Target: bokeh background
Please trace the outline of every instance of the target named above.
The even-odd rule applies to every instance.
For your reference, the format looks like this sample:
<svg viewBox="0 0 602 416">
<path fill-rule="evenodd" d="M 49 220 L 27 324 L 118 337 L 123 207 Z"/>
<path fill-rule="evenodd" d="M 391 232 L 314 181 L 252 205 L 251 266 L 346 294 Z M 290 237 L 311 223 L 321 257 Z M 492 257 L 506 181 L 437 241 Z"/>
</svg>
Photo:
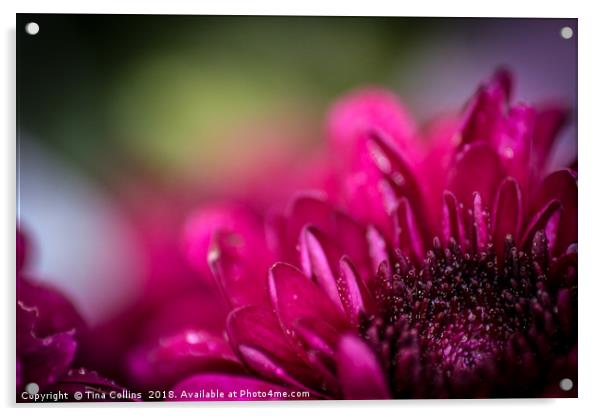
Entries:
<svg viewBox="0 0 602 416">
<path fill-rule="evenodd" d="M 17 43 L 18 221 L 31 238 L 36 277 L 52 282 L 70 296 L 91 326 L 100 326 L 121 314 L 146 295 L 153 282 L 149 275 L 150 253 L 163 252 L 161 244 L 175 245 L 187 212 L 204 201 L 225 194 L 244 195 L 249 181 L 268 176 L 273 179 L 257 192 L 279 192 L 273 181 L 295 165 L 312 159 L 313 152 L 323 141 L 324 116 L 334 99 L 355 87 L 377 84 L 397 92 L 421 124 L 449 111 L 458 111 L 479 84 L 500 64 L 513 70 L 517 81 L 516 98 L 532 102 L 558 100 L 573 109 L 573 118 L 555 152 L 552 164 L 566 164 L 576 158 L 577 24 L 576 19 L 518 19 L 193 16 L 28 15 L 17 15 Z M 37 22 L 41 29 L 35 37 L 24 33 L 26 22 Z M 188 270 L 163 270 L 174 282 Z M 563 26 L 572 28 L 572 38 L 560 36 Z"/>
</svg>

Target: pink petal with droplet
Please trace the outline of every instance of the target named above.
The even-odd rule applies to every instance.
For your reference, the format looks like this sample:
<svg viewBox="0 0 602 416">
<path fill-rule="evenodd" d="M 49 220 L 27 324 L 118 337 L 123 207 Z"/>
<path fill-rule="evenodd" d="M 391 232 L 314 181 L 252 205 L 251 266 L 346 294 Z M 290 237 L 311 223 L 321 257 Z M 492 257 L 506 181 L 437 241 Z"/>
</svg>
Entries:
<svg viewBox="0 0 602 416">
<path fill-rule="evenodd" d="M 277 263 L 270 269 L 269 278 L 269 287 L 272 304 L 281 322 L 285 329 L 293 329 L 295 322 L 304 318 L 317 319 L 322 320 L 337 330 L 348 328 L 348 324 L 340 309 L 333 303 L 320 287 L 306 277 L 300 270 L 286 263 Z"/>
<path fill-rule="evenodd" d="M 265 241 L 260 238 L 252 238 L 235 233 L 230 233 L 219 231 L 214 234 L 211 248 L 208 254 L 208 262 L 218 285 L 226 300 L 234 307 L 238 306 L 258 304 L 267 304 L 268 299 L 265 281 L 265 273 L 272 259 L 269 255 L 265 246 Z"/>
<path fill-rule="evenodd" d="M 423 238 L 419 230 L 419 226 L 417 223 L 416 217 L 408 199 L 404 197 L 401 198 L 394 214 L 395 234 L 398 239 L 398 247 L 407 254 L 410 254 L 414 260 L 419 261 L 424 257 L 424 249 Z"/>
<path fill-rule="evenodd" d="M 337 257 L 337 251 L 326 239 L 324 235 L 318 230 L 312 227 L 307 227 L 302 234 L 303 242 L 301 246 L 304 271 L 309 276 L 313 276 L 318 284 L 325 292 L 336 307 L 343 311 L 343 307 L 337 287 L 335 274 L 336 270 L 333 266 L 331 260 Z"/>
<path fill-rule="evenodd" d="M 520 246 L 524 249 L 528 249 L 531 245 L 534 236 L 537 231 L 544 230 L 547 238 L 549 251 L 553 250 L 554 244 L 557 238 L 556 234 L 561 213 L 563 208 L 561 202 L 557 200 L 552 200 L 534 215 L 524 231 Z"/>
<path fill-rule="evenodd" d="M 364 283 L 358 275 L 353 265 L 348 257 L 343 256 L 340 261 L 340 272 L 337 284 L 340 293 L 340 297 L 349 321 L 354 325 L 358 325 L 360 315 L 372 309 L 371 301 L 369 293 Z"/>
<path fill-rule="evenodd" d="M 452 192 L 445 191 L 443 195 L 443 202 L 442 225 L 444 243 L 447 245 L 452 238 L 463 247 L 466 243 L 466 235 L 463 220 L 463 213 L 456 198 Z"/>
<path fill-rule="evenodd" d="M 489 222 L 488 215 L 485 211 L 480 194 L 475 192 L 473 200 L 473 221 L 472 225 L 473 233 L 473 241 L 475 252 L 479 253 L 485 250 L 489 241 Z"/>
</svg>

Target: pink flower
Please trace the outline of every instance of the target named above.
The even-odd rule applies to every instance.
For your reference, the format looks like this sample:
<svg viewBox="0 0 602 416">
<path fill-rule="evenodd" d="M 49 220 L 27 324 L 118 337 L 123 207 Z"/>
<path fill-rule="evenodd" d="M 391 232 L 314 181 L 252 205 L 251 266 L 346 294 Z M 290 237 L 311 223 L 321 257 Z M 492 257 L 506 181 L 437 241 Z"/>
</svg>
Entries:
<svg viewBox="0 0 602 416">
<path fill-rule="evenodd" d="M 313 398 L 376 399 L 422 397 L 576 396 L 576 388 L 566 393 L 558 388 L 561 379 L 570 378 L 576 384 L 577 196 L 576 170 L 564 169 L 545 175 L 550 150 L 568 115 L 563 108 L 536 108 L 523 104 L 509 105 L 512 82 L 509 72 L 500 71 L 476 92 L 461 116 L 442 120 L 422 131 L 415 127 L 400 102 L 391 93 L 377 89 L 355 91 L 334 105 L 328 125 L 331 170 L 324 181 L 323 193 L 298 194 L 284 212 L 265 215 L 266 232 L 237 227 L 237 217 L 229 217 L 227 228 L 214 231 L 211 249 L 188 253 L 199 265 L 207 256 L 217 284 L 233 309 L 226 320 L 229 344 L 250 375 L 229 375 L 216 369 L 186 379 L 175 387 L 176 393 L 209 385 L 267 387 L 261 383 L 310 392 Z M 215 225 L 197 223 L 197 232 L 204 248 L 207 230 Z"/>
<path fill-rule="evenodd" d="M 108 396 L 110 392 L 121 392 L 121 388 L 112 381 L 101 376 L 97 373 L 84 368 L 74 368 L 80 332 L 84 327 L 83 321 L 71 303 L 60 293 L 52 288 L 33 282 L 28 275 L 27 267 L 28 245 L 25 236 L 17 229 L 16 245 L 17 249 L 17 284 L 16 383 L 17 401 L 31 402 L 33 399 L 27 394 L 58 392 L 67 393 L 69 396 L 60 400 L 74 401 L 73 393 L 84 393 L 83 400 L 87 401 L 86 391 L 103 392 Z"/>
</svg>

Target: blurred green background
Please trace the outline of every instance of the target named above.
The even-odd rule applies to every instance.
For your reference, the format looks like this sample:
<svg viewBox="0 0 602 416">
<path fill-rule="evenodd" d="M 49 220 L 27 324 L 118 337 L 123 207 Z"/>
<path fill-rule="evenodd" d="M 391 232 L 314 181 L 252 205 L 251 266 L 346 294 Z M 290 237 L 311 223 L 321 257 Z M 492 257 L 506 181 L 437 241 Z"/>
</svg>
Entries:
<svg viewBox="0 0 602 416">
<path fill-rule="evenodd" d="M 18 31 L 19 125 L 88 172 L 101 177 L 130 164 L 155 172 L 161 177 L 179 177 L 214 172 L 225 153 L 246 147 L 229 134 L 234 126 L 244 126 L 245 121 L 292 119 L 293 124 L 303 123 L 318 141 L 324 111 L 334 98 L 354 86 L 373 83 L 389 85 L 403 71 L 404 63 L 412 54 L 412 50 L 445 28 L 441 21 L 387 18 L 256 17 L 234 16 L 182 16 L 20 15 L 18 27 L 35 20 L 41 27 L 39 35 L 31 36 Z"/>
</svg>

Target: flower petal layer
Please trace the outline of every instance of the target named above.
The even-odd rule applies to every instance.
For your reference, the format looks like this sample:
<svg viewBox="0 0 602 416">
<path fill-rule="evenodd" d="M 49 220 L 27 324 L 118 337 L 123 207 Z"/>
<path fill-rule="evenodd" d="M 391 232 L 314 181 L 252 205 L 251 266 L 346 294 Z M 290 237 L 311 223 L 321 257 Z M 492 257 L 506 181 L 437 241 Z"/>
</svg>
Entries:
<svg viewBox="0 0 602 416">
<path fill-rule="evenodd" d="M 339 381 L 342 388 L 344 399 L 360 399 L 364 400 L 387 399 L 391 397 L 382 369 L 375 355 L 369 347 L 360 339 L 354 335 L 346 335 L 341 338 L 337 354 L 337 369 Z"/>
</svg>

